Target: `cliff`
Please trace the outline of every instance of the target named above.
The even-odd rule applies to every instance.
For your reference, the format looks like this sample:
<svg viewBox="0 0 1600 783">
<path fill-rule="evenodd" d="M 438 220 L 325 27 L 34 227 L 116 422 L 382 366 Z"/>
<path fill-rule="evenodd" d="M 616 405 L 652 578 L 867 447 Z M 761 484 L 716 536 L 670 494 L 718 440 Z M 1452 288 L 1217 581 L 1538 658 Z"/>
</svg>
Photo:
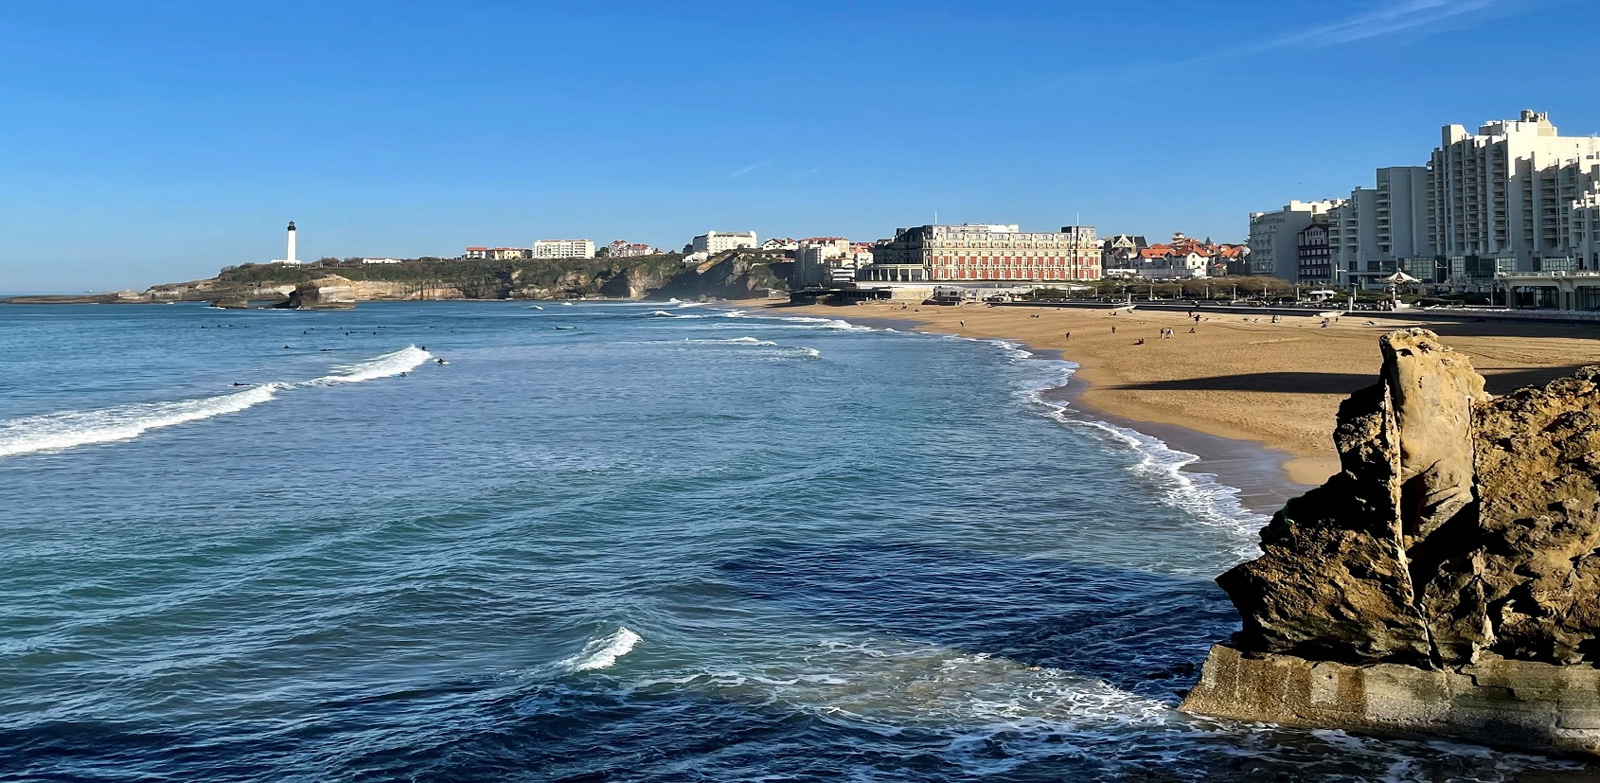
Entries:
<svg viewBox="0 0 1600 783">
<path fill-rule="evenodd" d="M 1251 720 L 1437 735 L 1543 749 L 1600 752 L 1600 512 L 1600 367 L 1493 400 L 1484 394 L 1482 377 L 1427 329 L 1391 332 L 1379 340 L 1384 361 L 1378 384 L 1353 394 L 1340 408 L 1334 437 L 1342 469 L 1323 486 L 1289 502 L 1262 531 L 1262 556 L 1218 577 L 1244 621 L 1231 643 L 1214 649 L 1184 709 Z"/>
<path fill-rule="evenodd" d="M 769 289 L 787 289 L 787 278 L 793 264 L 780 256 L 750 251 L 732 251 L 711 258 L 695 266 L 685 268 L 662 285 L 654 294 L 658 298 L 694 299 L 699 298 L 743 299 L 765 296 Z"/>
</svg>

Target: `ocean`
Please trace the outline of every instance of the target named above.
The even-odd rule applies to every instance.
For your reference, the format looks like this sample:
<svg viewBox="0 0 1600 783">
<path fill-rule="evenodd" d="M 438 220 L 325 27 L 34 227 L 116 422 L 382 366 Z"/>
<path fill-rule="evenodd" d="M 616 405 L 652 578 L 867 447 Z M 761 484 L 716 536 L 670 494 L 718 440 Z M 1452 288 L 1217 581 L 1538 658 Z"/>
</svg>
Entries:
<svg viewBox="0 0 1600 783">
<path fill-rule="evenodd" d="M 1071 382 L 1072 366 L 1007 344 L 677 303 L 369 303 L 349 312 L 223 311 L 197 305 L 0 307 L 0 780 L 101 781 L 1204 781 L 1497 781 L 1572 764 L 1456 743 L 1385 740 L 1185 716 L 1175 709 L 1210 644 L 1235 631 L 1239 618 L 1211 578 L 1253 553 L 1262 518 L 1213 476 L 1185 469 L 1195 457 L 1066 405 L 1047 391 Z"/>
</svg>

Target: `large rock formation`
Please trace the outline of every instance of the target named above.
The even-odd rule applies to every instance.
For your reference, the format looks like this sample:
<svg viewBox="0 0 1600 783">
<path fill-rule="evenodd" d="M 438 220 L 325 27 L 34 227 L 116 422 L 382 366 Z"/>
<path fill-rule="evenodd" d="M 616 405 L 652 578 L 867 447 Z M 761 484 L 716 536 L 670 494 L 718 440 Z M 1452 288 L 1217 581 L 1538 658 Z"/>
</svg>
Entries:
<svg viewBox="0 0 1600 783">
<path fill-rule="evenodd" d="M 1498 736 L 1452 729 L 1448 718 L 1417 725 L 1369 703 L 1371 714 L 1359 721 L 1306 717 L 1303 687 L 1283 672 L 1338 663 L 1345 682 L 1365 682 L 1366 667 L 1383 663 L 1385 683 L 1416 673 L 1412 703 L 1435 694 L 1441 714 L 1474 712 L 1457 703 L 1482 667 L 1514 668 L 1521 678 L 1542 682 L 1583 682 L 1584 697 L 1554 689 L 1537 697 L 1600 704 L 1600 571 L 1600 367 L 1496 399 L 1486 397 L 1481 376 L 1426 329 L 1391 332 L 1379 340 L 1384 359 L 1380 382 L 1351 396 L 1340 408 L 1335 438 L 1342 469 L 1323 486 L 1289 502 L 1262 532 L 1262 557 L 1232 569 L 1217 580 L 1240 610 L 1244 625 L 1229 647 L 1216 650 L 1186 708 L 1236 717 L 1313 725 L 1328 720 L 1358 728 L 1414 729 L 1488 741 Z M 1600 749 L 1600 732 L 1592 739 L 1547 746 Z M 1547 677 L 1538 667 L 1579 667 Z"/>
<path fill-rule="evenodd" d="M 336 275 L 327 275 L 299 285 L 290 293 L 288 299 L 282 306 L 291 309 L 349 309 L 355 307 L 357 299 L 354 283 L 349 279 Z"/>
</svg>

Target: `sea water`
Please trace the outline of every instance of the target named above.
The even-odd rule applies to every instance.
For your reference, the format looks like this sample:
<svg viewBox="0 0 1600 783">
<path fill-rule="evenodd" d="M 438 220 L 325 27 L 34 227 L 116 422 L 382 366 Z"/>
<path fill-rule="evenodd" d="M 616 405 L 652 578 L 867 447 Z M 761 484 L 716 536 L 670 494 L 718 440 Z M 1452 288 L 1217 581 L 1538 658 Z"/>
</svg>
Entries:
<svg viewBox="0 0 1600 783">
<path fill-rule="evenodd" d="M 5 307 L 0 323 L 0 780 L 413 781 L 1500 780 L 1563 763 L 1460 744 L 1387 741 L 1186 716 L 1174 710 L 1210 645 L 1237 629 L 1238 616 L 1210 579 L 1252 553 L 1262 518 L 1160 441 L 1056 404 L 1040 392 L 1070 382 L 1072 364 L 1041 359 L 1011 345 L 673 303 L 502 303 L 368 303 L 351 312 L 223 311 L 198 305 Z"/>
</svg>

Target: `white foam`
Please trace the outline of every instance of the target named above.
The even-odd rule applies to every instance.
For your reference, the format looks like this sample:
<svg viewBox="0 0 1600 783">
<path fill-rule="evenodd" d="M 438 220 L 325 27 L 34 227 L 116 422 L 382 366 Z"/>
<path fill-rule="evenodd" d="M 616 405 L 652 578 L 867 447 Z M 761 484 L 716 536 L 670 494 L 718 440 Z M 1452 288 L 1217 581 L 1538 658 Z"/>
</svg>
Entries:
<svg viewBox="0 0 1600 783">
<path fill-rule="evenodd" d="M 148 431 L 238 412 L 271 400 L 287 386 L 273 383 L 218 396 L 179 401 L 133 404 L 88 411 L 71 411 L 0 422 L 0 458 L 39 452 L 56 451 L 87 445 L 133 439 Z"/>
<path fill-rule="evenodd" d="M 559 663 L 559 667 L 570 672 L 598 670 L 609 668 L 615 664 L 618 659 L 632 651 L 643 638 L 626 627 L 619 626 L 617 631 L 607 636 L 587 642 L 579 653 Z"/>
<path fill-rule="evenodd" d="M 357 364 L 340 367 L 341 372 L 306 382 L 305 386 L 341 383 L 355 383 L 398 375 L 403 372 L 408 372 L 433 358 L 430 353 L 414 346 L 409 347 Z"/>
<path fill-rule="evenodd" d="M 1026 388 L 1022 395 L 1026 402 L 1063 424 L 1081 429 L 1103 441 L 1134 451 L 1140 459 L 1128 467 L 1129 471 L 1147 479 L 1160 488 L 1159 501 L 1184 513 L 1203 524 L 1222 530 L 1233 540 L 1231 551 L 1241 562 L 1259 556 L 1259 531 L 1270 518 L 1243 507 L 1239 499 L 1240 490 L 1222 483 L 1214 474 L 1184 470 L 1201 459 L 1197 455 L 1172 448 L 1162 440 L 1135 430 L 1097 420 L 1073 410 L 1063 402 L 1044 398 L 1044 392 L 1068 385 L 1078 365 L 1071 362 L 1042 359 L 1015 342 L 943 334 L 942 339 L 981 341 L 993 345 L 1014 363 L 1027 360 L 1059 366 L 1059 375 Z"/>
<path fill-rule="evenodd" d="M 43 452 L 55 452 L 82 446 L 133 439 L 149 431 L 239 412 L 272 400 L 281 392 L 299 388 L 359 382 L 392 376 L 413 369 L 432 358 L 428 352 L 412 346 L 343 368 L 343 372 L 300 383 L 271 382 L 220 395 L 177 401 L 129 404 L 88 411 L 69 411 L 0 422 L 0 458 Z"/>
<path fill-rule="evenodd" d="M 768 340 L 764 340 L 750 336 L 724 339 L 686 339 L 686 342 L 698 344 L 717 344 L 763 346 L 767 347 L 776 346 L 776 342 Z"/>
<path fill-rule="evenodd" d="M 1100 421 L 1073 411 L 1065 403 L 1044 398 L 1044 391 L 1068 385 L 1077 365 L 1070 362 L 1056 362 L 1063 367 L 1060 377 L 1026 391 L 1025 398 L 1057 421 L 1083 430 L 1106 442 L 1131 450 L 1138 455 L 1138 461 L 1128 467 L 1130 472 L 1148 479 L 1160 488 L 1160 502 L 1183 512 L 1201 523 L 1224 531 L 1235 542 L 1231 550 L 1241 561 L 1259 556 L 1259 530 L 1270 518 L 1245 508 L 1239 499 L 1240 489 L 1223 484 L 1214 474 L 1185 470 L 1201 459 L 1198 455 L 1174 449 L 1158 438 L 1127 428 Z M 1018 344 L 991 340 L 1014 362 L 1024 359 L 1041 360 Z"/>
</svg>

